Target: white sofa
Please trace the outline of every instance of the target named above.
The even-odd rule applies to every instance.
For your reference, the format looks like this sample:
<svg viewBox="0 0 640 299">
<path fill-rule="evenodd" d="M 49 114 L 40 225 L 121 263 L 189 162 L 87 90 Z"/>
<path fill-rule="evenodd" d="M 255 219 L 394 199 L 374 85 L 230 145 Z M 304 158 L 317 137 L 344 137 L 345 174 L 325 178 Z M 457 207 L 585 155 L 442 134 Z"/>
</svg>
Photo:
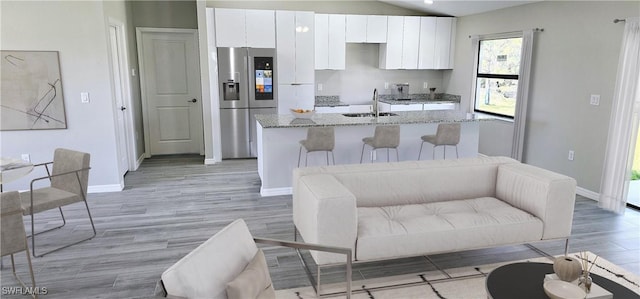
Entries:
<svg viewBox="0 0 640 299">
<path fill-rule="evenodd" d="M 352 248 L 354 261 L 369 261 L 449 252 L 554 239 L 568 239 L 571 232 L 576 184 L 575 180 L 569 177 L 503 157 L 481 157 L 453 160 L 420 161 L 299 168 L 293 171 L 293 221 L 305 242 Z M 311 252 L 318 266 L 344 262 L 344 257 L 329 253 Z"/>
</svg>

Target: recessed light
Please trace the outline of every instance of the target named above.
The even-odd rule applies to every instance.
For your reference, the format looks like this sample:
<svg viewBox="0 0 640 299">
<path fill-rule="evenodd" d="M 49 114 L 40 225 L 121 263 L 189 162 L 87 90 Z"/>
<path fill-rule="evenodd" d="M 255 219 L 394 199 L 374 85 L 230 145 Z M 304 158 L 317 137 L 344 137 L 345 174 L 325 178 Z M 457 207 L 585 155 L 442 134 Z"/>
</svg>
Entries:
<svg viewBox="0 0 640 299">
<path fill-rule="evenodd" d="M 430 4 L 428 5 L 433 4 L 433 0 L 424 0 L 425 5 L 426 4 Z"/>
</svg>

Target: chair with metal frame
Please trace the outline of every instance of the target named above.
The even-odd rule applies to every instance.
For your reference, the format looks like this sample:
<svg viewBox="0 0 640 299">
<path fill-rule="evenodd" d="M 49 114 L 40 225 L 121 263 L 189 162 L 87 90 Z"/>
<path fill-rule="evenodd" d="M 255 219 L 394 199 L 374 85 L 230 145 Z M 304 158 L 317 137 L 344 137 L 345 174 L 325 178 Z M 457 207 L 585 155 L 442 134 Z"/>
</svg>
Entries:
<svg viewBox="0 0 640 299">
<path fill-rule="evenodd" d="M 342 254 L 346 256 L 346 297 L 351 298 L 352 251 L 348 248 L 337 247 L 253 237 L 243 219 L 237 219 L 231 223 L 163 272 L 156 291 L 156 295 L 174 298 L 228 298 L 225 287 L 241 273 L 259 251 L 256 243 L 293 248 L 299 252 L 300 249 L 307 250 L 314 250 Z M 245 288 L 253 288 L 254 286 L 244 285 Z"/>
<path fill-rule="evenodd" d="M 11 192 L 4 192 L 0 194 L 0 202 L 1 206 L 0 215 L 0 228 L 1 232 L 0 255 L 3 257 L 7 255 L 11 256 L 12 271 L 14 276 L 24 289 L 29 290 L 17 274 L 14 259 L 14 254 L 25 250 L 30 273 L 32 286 L 31 292 L 32 298 L 37 298 L 35 279 L 24 226 L 19 192 L 13 191 Z"/>
<path fill-rule="evenodd" d="M 459 123 L 448 123 L 446 124 L 439 124 L 435 135 L 427 135 L 421 136 L 422 142 L 420 148 L 418 160 L 420 160 L 423 146 L 425 142 L 430 143 L 433 145 L 432 159 L 436 160 L 435 159 L 435 148 L 439 146 L 443 146 L 443 159 L 446 159 L 446 146 L 454 146 L 456 153 L 456 158 L 458 158 L 458 150 L 457 146 L 460 142 L 461 126 Z"/>
<path fill-rule="evenodd" d="M 387 148 L 387 162 L 389 162 L 389 149 L 391 148 L 395 149 L 396 153 L 396 161 L 399 161 L 398 147 L 400 143 L 400 125 L 381 125 L 375 127 L 374 136 L 372 137 L 366 137 L 362 139 L 363 144 L 362 146 L 360 162 L 361 164 L 363 161 L 363 157 L 365 145 L 369 145 L 371 147 L 371 151 L 374 152 L 380 148 Z M 373 163 L 373 155 L 371 161 Z"/>
<path fill-rule="evenodd" d="M 55 150 L 53 162 L 42 163 L 33 166 L 44 166 L 47 172 L 47 176 L 37 178 L 32 180 L 30 186 L 30 191 L 20 193 L 23 210 L 23 215 L 30 216 L 31 224 L 31 229 L 32 253 L 34 257 L 40 257 L 47 254 L 91 239 L 96 236 L 96 231 L 86 198 L 88 179 L 90 166 L 90 154 L 66 149 L 59 148 Z M 47 232 L 63 227 L 67 223 L 61 208 L 60 207 L 71 204 L 84 201 L 92 228 L 93 234 L 89 237 L 54 249 L 38 255 L 36 253 L 35 236 Z M 63 221 L 62 225 L 36 233 L 35 229 L 34 214 L 55 208 L 59 209 Z M 46 179 L 50 180 L 50 187 L 34 189 L 34 183 Z M 48 165 L 52 165 L 51 170 Z"/>
<path fill-rule="evenodd" d="M 329 152 L 331 152 L 333 164 L 335 165 L 335 158 L 333 152 L 335 144 L 335 135 L 333 127 L 310 127 L 307 132 L 307 139 L 299 141 L 300 145 L 298 160 L 298 167 L 300 167 L 301 156 L 302 148 L 304 148 L 306 152 L 305 157 L 305 166 L 307 166 L 307 157 L 310 152 L 325 151 L 326 153 L 326 162 L 329 166 Z"/>
</svg>

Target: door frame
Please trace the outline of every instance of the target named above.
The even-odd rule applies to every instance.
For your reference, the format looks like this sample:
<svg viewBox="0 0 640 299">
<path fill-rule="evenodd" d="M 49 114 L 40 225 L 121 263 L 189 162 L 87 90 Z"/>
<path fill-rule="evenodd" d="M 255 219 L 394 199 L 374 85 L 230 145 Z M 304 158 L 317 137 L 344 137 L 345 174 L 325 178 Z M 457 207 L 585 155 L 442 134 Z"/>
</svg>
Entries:
<svg viewBox="0 0 640 299">
<path fill-rule="evenodd" d="M 143 27 L 136 27 L 137 53 L 138 57 L 140 86 L 142 107 L 144 137 L 145 151 L 144 155 L 146 159 L 152 156 L 149 149 L 151 148 L 150 134 L 148 102 L 146 86 L 145 82 L 146 78 L 144 63 L 143 44 L 142 46 L 143 39 L 142 35 L 145 33 L 188 33 L 194 35 L 195 48 L 199 50 L 199 38 L 197 29 L 167 28 Z M 203 134 L 204 132 L 204 108 L 201 100 L 197 102 L 202 108 L 202 118 Z M 204 155 L 204 136 L 202 136 L 202 141 L 200 147 L 200 155 Z M 202 86 L 200 90 L 202 100 Z M 200 58 L 198 55 L 198 61 Z"/>
<path fill-rule="evenodd" d="M 124 124 L 125 131 L 124 133 L 125 145 L 119 145 L 116 138 L 116 143 L 118 147 L 125 146 L 127 155 L 127 171 L 134 171 L 138 168 L 135 145 L 135 130 L 133 126 L 134 122 L 132 95 L 131 80 L 129 73 L 130 67 L 129 59 L 127 53 L 128 46 L 127 43 L 126 29 L 125 25 L 122 21 L 109 17 L 108 20 L 107 32 L 109 37 L 107 42 L 111 43 L 109 31 L 112 26 L 115 30 L 117 42 L 115 46 L 119 53 L 114 54 L 117 55 L 119 66 L 121 82 L 122 98 L 123 105 L 128 108 L 124 113 Z M 116 107 L 115 97 L 112 101 L 115 113 L 119 113 L 120 107 Z M 114 67 L 109 61 L 112 80 L 114 75 Z M 119 130 L 116 123 L 117 117 L 114 113 L 114 123 L 116 132 Z M 121 183 L 124 187 L 124 178 Z M 112 85 L 117 83 L 112 81 Z M 114 53 L 108 53 L 112 56 Z"/>
</svg>

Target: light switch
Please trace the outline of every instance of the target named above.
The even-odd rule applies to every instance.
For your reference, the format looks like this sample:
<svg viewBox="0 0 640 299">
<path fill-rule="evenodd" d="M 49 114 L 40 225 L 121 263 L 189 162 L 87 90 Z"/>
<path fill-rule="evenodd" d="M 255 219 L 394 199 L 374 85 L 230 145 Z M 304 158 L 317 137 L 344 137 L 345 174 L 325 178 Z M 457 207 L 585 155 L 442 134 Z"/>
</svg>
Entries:
<svg viewBox="0 0 640 299">
<path fill-rule="evenodd" d="M 131 76 L 134 77 L 136 76 L 136 70 L 137 69 L 133 68 L 131 70 Z"/>
<path fill-rule="evenodd" d="M 87 92 L 81 92 L 81 102 L 84 103 L 88 103 L 90 102 L 89 93 Z"/>
<path fill-rule="evenodd" d="M 598 95 L 592 94 L 590 98 L 590 104 L 593 105 L 598 106 L 599 104 L 600 99 L 600 95 Z"/>
</svg>

